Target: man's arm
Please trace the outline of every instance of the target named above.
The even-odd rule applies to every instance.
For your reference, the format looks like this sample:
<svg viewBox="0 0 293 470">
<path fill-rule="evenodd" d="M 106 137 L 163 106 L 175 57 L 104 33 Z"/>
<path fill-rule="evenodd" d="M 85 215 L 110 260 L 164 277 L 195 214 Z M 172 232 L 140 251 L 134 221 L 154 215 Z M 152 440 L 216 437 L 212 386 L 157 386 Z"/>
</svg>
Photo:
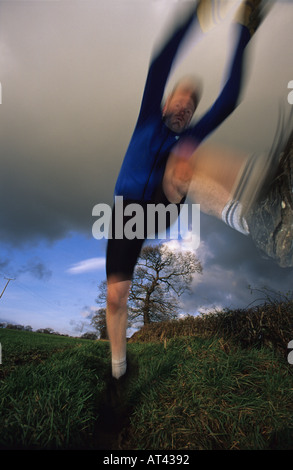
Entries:
<svg viewBox="0 0 293 470">
<path fill-rule="evenodd" d="M 149 69 L 146 82 L 141 105 L 138 122 L 139 122 L 149 115 L 150 113 L 157 112 L 160 108 L 167 80 L 179 47 L 183 39 L 194 21 L 197 17 L 197 12 L 198 0 L 182 23 L 176 27 L 165 43 L 152 59 Z"/>
<path fill-rule="evenodd" d="M 218 97 L 212 106 L 193 128 L 190 129 L 189 134 L 194 136 L 200 142 L 223 122 L 236 108 L 240 94 L 242 84 L 244 53 L 247 45 L 251 37 L 249 31 L 245 26 L 238 24 L 239 33 L 239 37 L 235 51 L 231 63 L 228 78 Z"/>
<path fill-rule="evenodd" d="M 228 78 L 219 96 L 213 105 L 195 126 L 191 127 L 174 147 L 167 163 L 164 178 L 164 189 L 168 194 L 169 200 L 177 202 L 182 196 L 181 192 L 178 188 L 180 187 L 187 192 L 189 184 L 192 178 L 193 170 L 190 158 L 203 140 L 231 114 L 236 107 L 240 92 L 242 79 L 243 57 L 246 45 L 247 45 L 251 36 L 247 28 L 239 24 L 239 39 L 231 62 L 230 71 Z"/>
</svg>

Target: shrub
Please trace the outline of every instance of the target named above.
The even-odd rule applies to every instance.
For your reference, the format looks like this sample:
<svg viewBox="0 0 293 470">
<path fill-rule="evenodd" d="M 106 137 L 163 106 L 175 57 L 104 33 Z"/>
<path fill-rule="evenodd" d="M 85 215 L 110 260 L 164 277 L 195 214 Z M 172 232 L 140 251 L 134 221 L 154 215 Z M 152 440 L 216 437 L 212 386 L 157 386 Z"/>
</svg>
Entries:
<svg viewBox="0 0 293 470">
<path fill-rule="evenodd" d="M 243 309 L 216 311 L 195 316 L 188 316 L 182 319 L 150 324 L 145 326 L 130 338 L 128 342 L 142 342 L 157 341 L 162 342 L 174 337 L 187 336 L 199 336 L 207 338 L 217 336 L 222 337 L 227 340 L 235 341 L 243 347 L 258 347 L 265 346 L 276 349 L 281 352 L 286 351 L 289 342 L 293 337 L 293 301 L 287 300 L 279 303 L 270 302 L 254 307 L 247 309 Z"/>
</svg>

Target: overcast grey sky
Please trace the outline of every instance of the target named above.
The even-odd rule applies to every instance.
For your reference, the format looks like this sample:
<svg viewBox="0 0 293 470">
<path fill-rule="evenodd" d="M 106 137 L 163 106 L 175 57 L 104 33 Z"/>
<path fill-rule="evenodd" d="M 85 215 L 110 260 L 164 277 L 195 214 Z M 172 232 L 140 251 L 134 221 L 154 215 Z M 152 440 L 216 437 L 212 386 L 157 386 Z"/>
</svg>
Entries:
<svg viewBox="0 0 293 470">
<path fill-rule="evenodd" d="M 32 257 L 38 242 L 65 240 L 69 233 L 76 232 L 91 238 L 92 209 L 96 203 L 111 203 L 115 181 L 136 120 L 151 54 L 178 8 L 186 3 L 166 0 L 120 0 L 11 1 L 0 1 L 0 79 L 2 86 L 2 103 L 0 107 L 1 170 L 0 175 L 0 237 L 2 245 L 3 266 L 9 264 L 6 249 L 30 250 Z M 293 6 L 291 2 L 276 0 L 261 27 L 251 42 L 247 59 L 246 78 L 240 106 L 212 136 L 212 141 L 226 144 L 251 151 L 262 151 L 271 147 L 280 109 L 286 117 L 292 109 L 287 100 L 289 80 L 293 80 L 292 33 Z M 278 290 L 291 285 L 292 270 L 278 268 L 273 262 L 264 259 L 257 253 L 250 240 L 204 215 L 201 220 L 201 247 L 199 251 L 203 260 L 204 274 L 195 287 L 192 307 L 204 304 L 222 304 L 237 301 L 248 302 L 244 291 L 248 283 L 270 285 Z M 190 35 L 185 55 L 172 76 L 169 87 L 181 74 L 196 73 L 204 83 L 203 98 L 196 115 L 195 120 L 212 104 L 219 91 L 233 42 L 231 27 L 231 12 L 239 2 L 231 0 L 227 17 L 216 24 L 213 30 L 201 37 Z M 46 258 L 38 268 L 47 273 Z"/>
<path fill-rule="evenodd" d="M 0 65 L 3 94 L 0 119 L 1 159 L 0 207 L 2 220 L 0 230 L 2 238 L 19 242 L 39 235 L 51 238 L 62 236 L 68 228 L 88 229 L 90 210 L 96 202 L 110 202 L 116 177 L 136 119 L 150 56 L 156 42 L 162 35 L 181 2 L 163 1 L 70 1 L 57 2 L 41 1 L 1 2 L 0 35 Z M 291 46 L 292 40 L 291 5 L 277 2 L 251 44 L 247 83 L 243 93 L 243 103 L 212 137 L 253 147 L 268 145 L 276 122 L 279 103 L 286 109 L 287 85 L 292 76 Z M 232 36 L 229 21 L 223 21 L 191 49 L 172 78 L 188 71 L 197 73 L 204 81 L 204 94 L 198 116 L 212 103 L 218 92 L 222 81 Z"/>
</svg>

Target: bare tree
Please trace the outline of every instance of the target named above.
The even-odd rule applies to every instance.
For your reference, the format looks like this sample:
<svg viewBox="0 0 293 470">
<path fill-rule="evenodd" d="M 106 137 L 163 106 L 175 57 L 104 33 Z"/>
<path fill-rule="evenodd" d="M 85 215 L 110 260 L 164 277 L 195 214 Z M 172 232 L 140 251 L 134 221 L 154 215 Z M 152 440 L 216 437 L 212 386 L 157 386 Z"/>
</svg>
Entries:
<svg viewBox="0 0 293 470">
<path fill-rule="evenodd" d="M 190 287 L 194 274 L 203 272 L 200 262 L 196 258 L 193 252 L 189 251 L 185 252 L 171 250 L 165 245 L 161 244 L 156 246 L 147 246 L 142 249 L 134 274 L 129 299 L 129 317 L 132 322 L 141 321 L 146 324 L 156 321 L 162 321 L 176 317 L 180 310 L 180 298 L 183 293 L 190 291 Z"/>
<path fill-rule="evenodd" d="M 146 324 L 156 321 L 162 321 L 174 318 L 177 316 L 180 310 L 180 298 L 182 294 L 190 291 L 190 286 L 195 273 L 202 273 L 201 263 L 197 260 L 193 252 L 189 251 L 182 252 L 170 250 L 166 245 L 161 244 L 156 246 L 147 246 L 143 248 L 140 254 L 134 274 L 129 297 L 129 323 L 133 324 L 141 321 Z M 100 293 L 96 301 L 99 304 L 105 304 L 107 295 L 107 285 L 105 280 L 99 286 Z"/>
</svg>

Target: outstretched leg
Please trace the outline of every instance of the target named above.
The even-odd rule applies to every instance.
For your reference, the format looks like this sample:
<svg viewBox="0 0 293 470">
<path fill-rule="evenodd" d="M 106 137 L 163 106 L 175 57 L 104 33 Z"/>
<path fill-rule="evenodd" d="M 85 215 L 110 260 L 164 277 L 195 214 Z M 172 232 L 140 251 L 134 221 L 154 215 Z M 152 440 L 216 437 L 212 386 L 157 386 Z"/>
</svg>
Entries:
<svg viewBox="0 0 293 470">
<path fill-rule="evenodd" d="M 275 142 L 272 151 L 263 156 L 250 156 L 235 151 L 208 145 L 200 147 L 188 162 L 188 168 L 185 172 L 185 176 L 189 171 L 188 192 L 189 197 L 201 206 L 201 211 L 222 220 L 233 228 L 245 234 L 250 234 L 255 244 L 264 254 L 276 260 L 281 267 L 293 267 L 293 131 L 291 133 L 285 144 Z M 174 199 L 182 197 L 186 184 L 183 177 L 181 187 L 179 176 L 174 187 L 177 192 L 173 191 Z"/>
<path fill-rule="evenodd" d="M 189 186 L 189 190 L 188 194 L 191 200 L 199 204 L 202 212 L 220 219 L 233 228 L 244 234 L 248 234 L 248 229 L 246 221 L 244 217 L 244 203 L 240 200 L 235 199 L 235 194 L 241 178 L 249 160 L 248 155 L 234 150 L 216 146 L 207 145 L 199 148 L 195 153 L 189 163 L 192 167 L 192 177 Z"/>
</svg>

